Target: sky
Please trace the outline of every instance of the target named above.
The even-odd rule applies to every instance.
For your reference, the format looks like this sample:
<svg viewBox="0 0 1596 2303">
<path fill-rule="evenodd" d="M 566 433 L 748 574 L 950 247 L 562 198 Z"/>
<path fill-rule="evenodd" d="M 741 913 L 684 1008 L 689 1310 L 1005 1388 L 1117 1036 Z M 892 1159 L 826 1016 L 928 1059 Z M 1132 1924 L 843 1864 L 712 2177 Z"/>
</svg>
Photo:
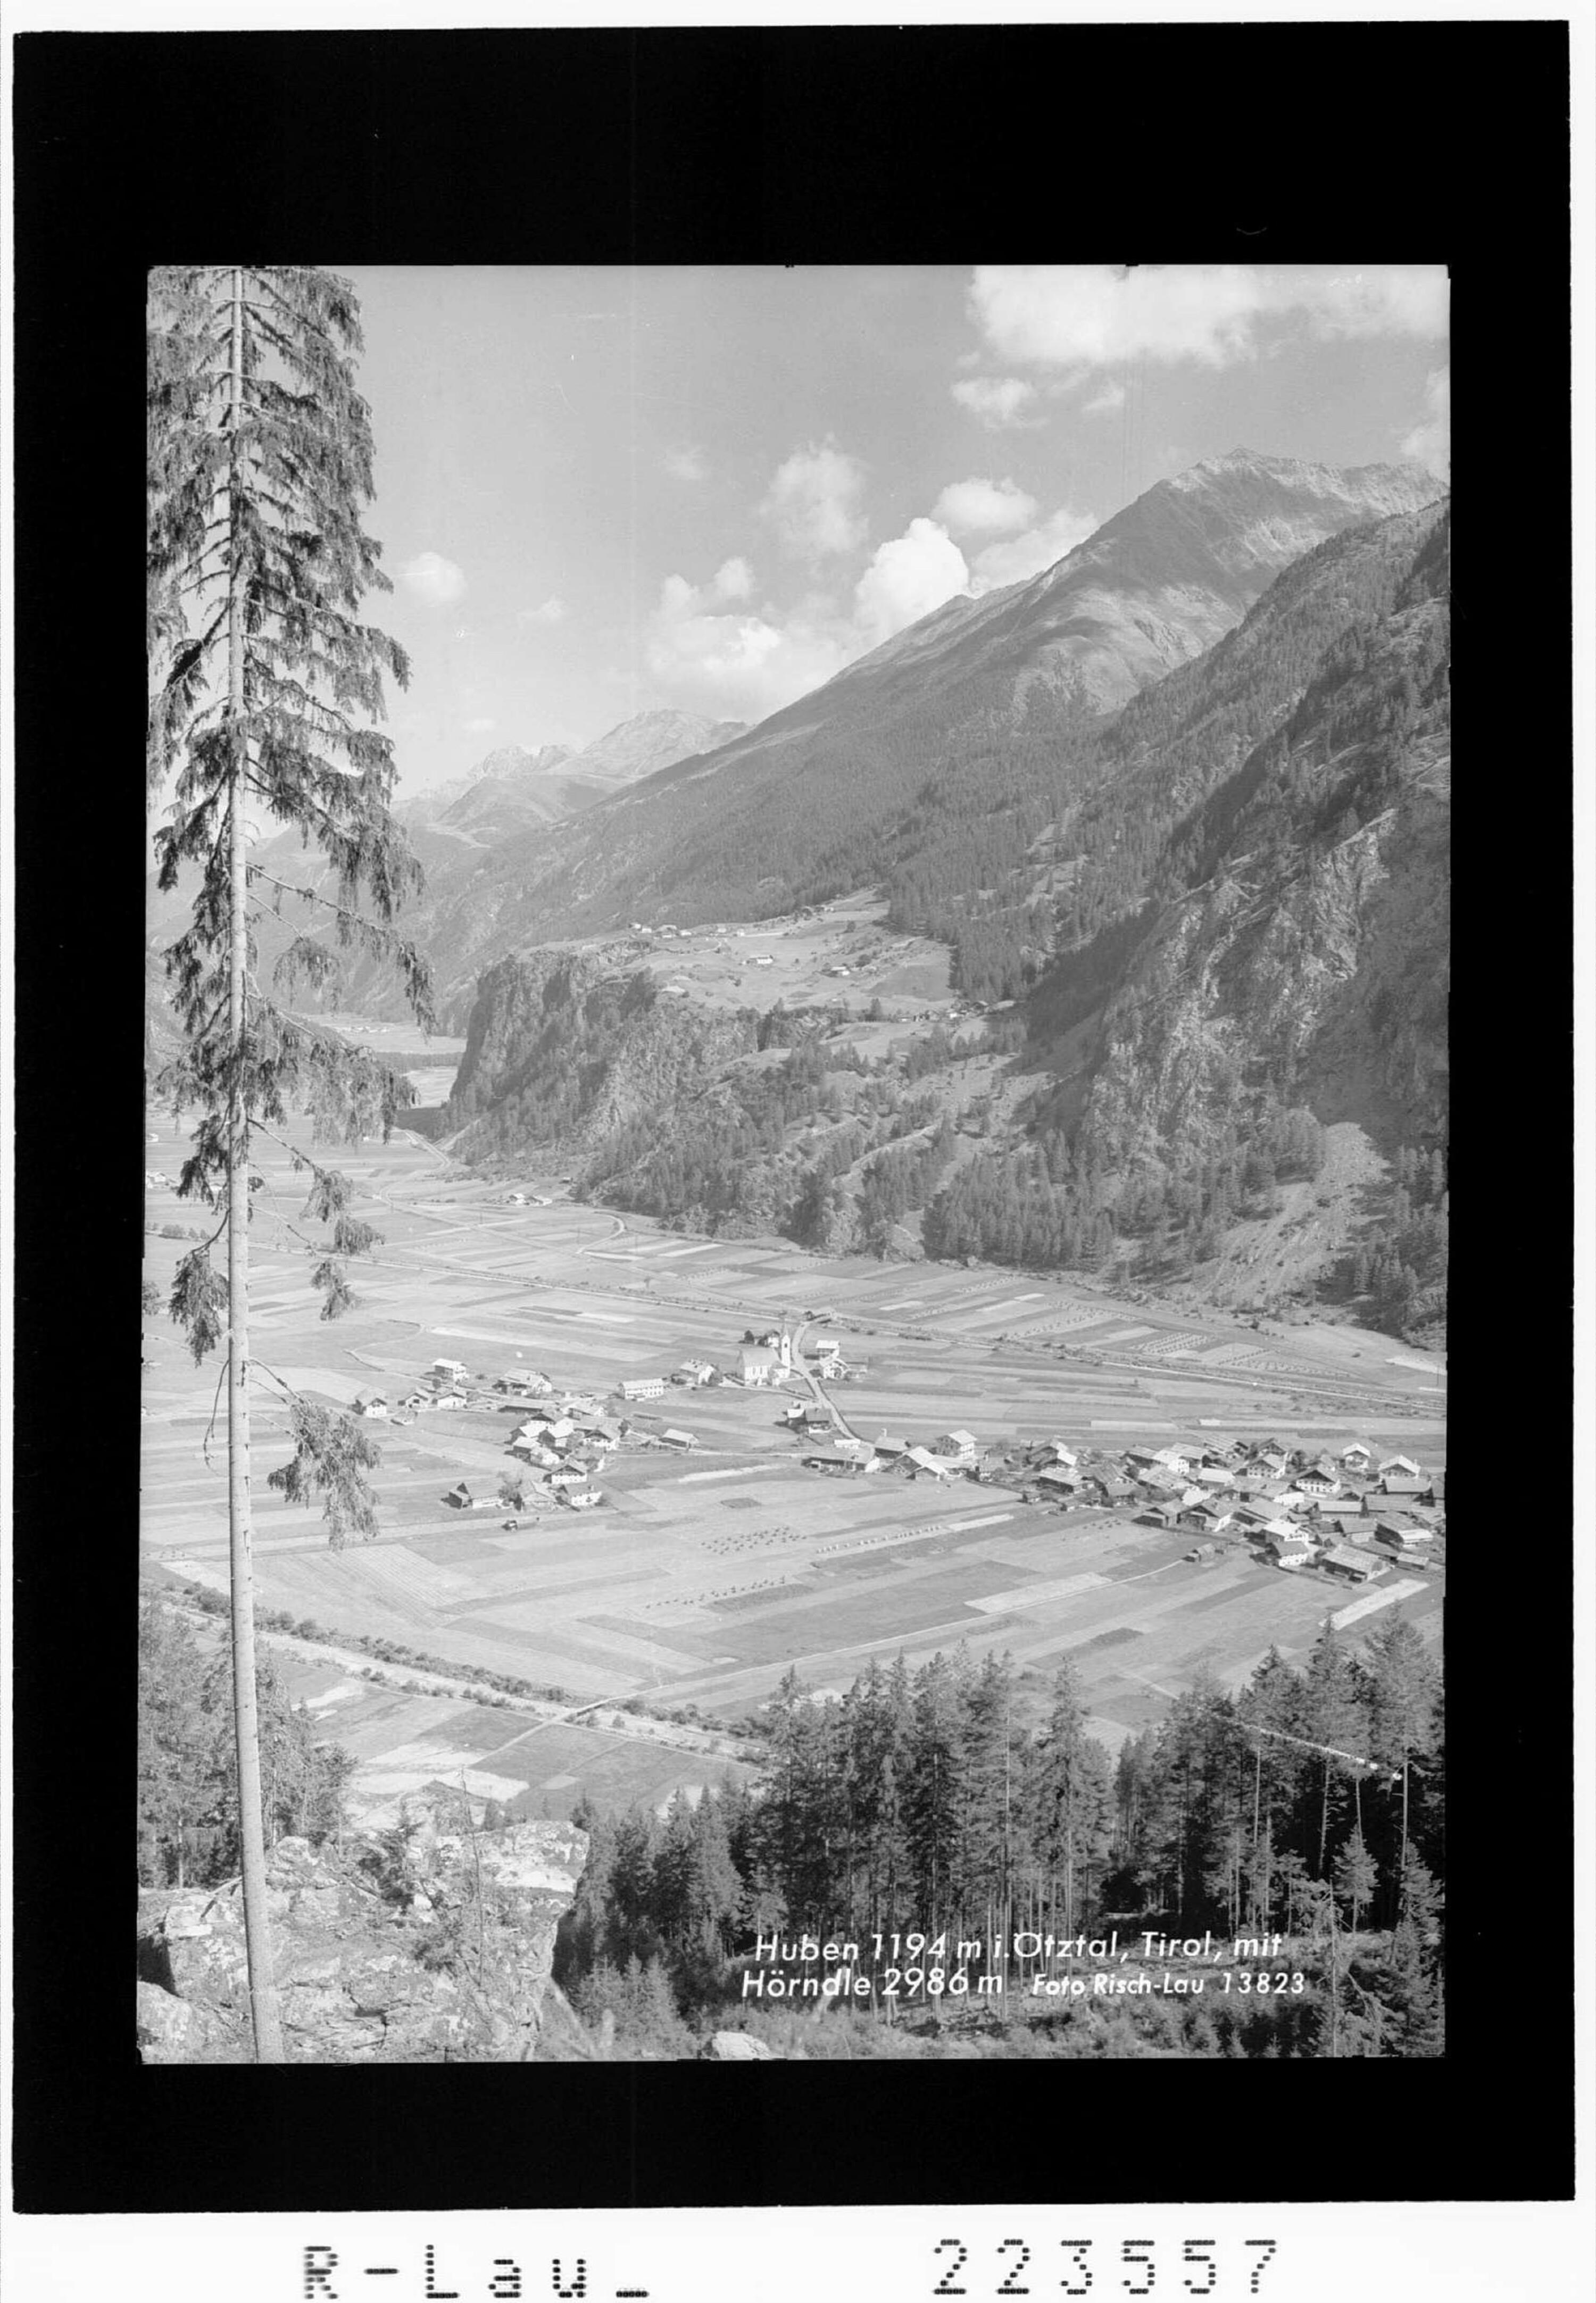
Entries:
<svg viewBox="0 0 1596 2303">
<path fill-rule="evenodd" d="M 509 745 L 580 747 L 638 712 L 663 707 L 750 722 L 778 710 L 943 602 L 1038 574 L 1158 479 L 1239 447 L 1342 467 L 1413 458 L 1448 475 L 1448 283 L 1441 266 L 1223 266 L 336 268 L 355 283 L 367 342 L 358 370 L 375 429 L 376 494 L 367 519 L 396 589 L 367 608 L 413 658 L 410 688 L 388 698 L 403 800 Z"/>
</svg>

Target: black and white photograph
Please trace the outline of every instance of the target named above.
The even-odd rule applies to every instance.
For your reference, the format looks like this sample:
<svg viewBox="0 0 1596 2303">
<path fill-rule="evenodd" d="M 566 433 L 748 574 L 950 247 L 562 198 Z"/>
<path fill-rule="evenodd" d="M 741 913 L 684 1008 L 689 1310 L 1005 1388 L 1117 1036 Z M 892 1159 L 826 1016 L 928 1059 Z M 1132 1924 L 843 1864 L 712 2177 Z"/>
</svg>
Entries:
<svg viewBox="0 0 1596 2303">
<path fill-rule="evenodd" d="M 142 2286 L 195 2296 L 641 2299 L 1202 2294 L 1289 2303 L 1553 2292 L 1577 2246 L 1574 2046 L 1591 1931 L 1574 1762 L 1591 1747 L 1589 1455 L 1564 1514 L 1569 761 L 1576 861 L 1589 850 L 1590 668 L 1573 644 L 1592 541 L 1589 435 L 1569 400 L 1590 384 L 1589 152 L 1570 176 L 1566 107 L 1592 35 L 1546 22 L 1174 21 L 932 26 L 458 22 L 293 25 L 269 0 L 255 18 L 27 27 L 8 40 L 9 485 L 0 1133 L 9 1806 L 0 1811 L 12 2278 L 27 2303 Z M 1454 656 L 1464 803 L 1452 840 Z M 1465 523 L 1453 595 L 1453 451 Z"/>
<path fill-rule="evenodd" d="M 1450 679 L 1449 285 L 1443 264 L 160 267 L 148 283 L 149 814 L 139 1797 L 139 2049 L 146 2063 L 1435 2057 L 1444 2054 Z"/>
</svg>

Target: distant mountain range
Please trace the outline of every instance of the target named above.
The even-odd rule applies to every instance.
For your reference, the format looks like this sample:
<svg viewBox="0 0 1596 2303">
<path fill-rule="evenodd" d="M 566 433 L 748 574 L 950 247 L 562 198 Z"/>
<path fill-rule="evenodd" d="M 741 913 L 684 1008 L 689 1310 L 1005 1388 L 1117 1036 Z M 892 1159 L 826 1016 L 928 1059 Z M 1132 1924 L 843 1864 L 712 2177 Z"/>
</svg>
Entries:
<svg viewBox="0 0 1596 2303">
<path fill-rule="evenodd" d="M 512 746 L 493 750 L 463 777 L 429 789 L 401 806 L 398 813 L 410 831 L 431 828 L 466 838 L 478 845 L 494 846 L 522 831 L 555 822 L 595 804 L 617 789 L 692 755 L 714 750 L 744 733 L 745 722 L 715 721 L 671 709 L 655 709 L 638 714 L 612 729 L 578 752 L 558 744 L 529 751 Z"/>
<path fill-rule="evenodd" d="M 512 950 L 549 939 L 606 932 L 631 918 L 680 922 L 768 915 L 853 886 L 908 874 L 930 822 L 921 822 L 927 788 L 975 831 L 991 811 L 995 753 L 1039 742 L 1053 751 L 1231 631 L 1282 569 L 1334 534 L 1423 507 L 1443 491 L 1418 465 L 1375 466 L 1347 471 L 1238 451 L 1156 485 L 1042 576 L 978 599 L 954 599 L 844 670 L 824 686 L 748 730 L 714 738 L 712 723 L 696 723 L 697 747 L 648 771 L 646 747 L 625 747 L 635 780 L 588 807 L 552 842 L 543 823 L 503 827 L 486 855 L 457 848 L 434 864 L 418 934 L 433 954 L 445 1000 L 465 1000 L 480 969 Z M 560 778 L 587 777 L 613 738 L 557 763 Z M 536 777 L 494 777 L 494 792 L 536 791 Z M 489 806 L 470 793 L 440 828 L 460 831 L 460 814 Z"/>
</svg>

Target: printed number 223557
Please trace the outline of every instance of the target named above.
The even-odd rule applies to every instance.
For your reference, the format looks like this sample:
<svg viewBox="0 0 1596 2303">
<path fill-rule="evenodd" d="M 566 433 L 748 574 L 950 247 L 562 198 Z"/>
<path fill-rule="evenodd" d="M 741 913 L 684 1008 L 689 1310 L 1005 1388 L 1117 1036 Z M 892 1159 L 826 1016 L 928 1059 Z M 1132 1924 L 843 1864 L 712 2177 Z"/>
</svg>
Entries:
<svg viewBox="0 0 1596 2303">
<path fill-rule="evenodd" d="M 1128 2238 L 1119 2240 L 1119 2264 L 1093 2261 L 1094 2248 L 1110 2248 L 1112 2242 L 1065 2239 L 1057 2242 L 1065 2265 L 1060 2274 L 1027 2240 L 1016 2237 L 999 2241 L 990 2280 L 969 2271 L 970 2251 L 957 2237 L 937 2241 L 934 2251 L 941 2261 L 941 2276 L 930 2291 L 934 2298 L 1015 2298 L 1051 2293 L 1085 2297 L 1100 2285 L 1103 2295 L 1146 2296 L 1154 2293 L 1161 2267 L 1170 2273 L 1167 2283 L 1173 2295 L 1257 2296 L 1262 2273 L 1278 2249 L 1273 2239 L 1247 2239 L 1241 2243 L 1246 2253 L 1221 2268 L 1220 2243 L 1210 2237 L 1182 2240 L 1178 2262 L 1170 2261 L 1175 2242 Z"/>
</svg>

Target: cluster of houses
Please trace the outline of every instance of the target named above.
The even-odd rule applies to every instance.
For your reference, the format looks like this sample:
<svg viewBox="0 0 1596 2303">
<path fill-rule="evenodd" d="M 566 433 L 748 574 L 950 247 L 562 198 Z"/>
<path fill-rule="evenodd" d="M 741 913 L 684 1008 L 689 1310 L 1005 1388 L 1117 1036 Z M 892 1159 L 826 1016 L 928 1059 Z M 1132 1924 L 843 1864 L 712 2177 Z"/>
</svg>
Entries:
<svg viewBox="0 0 1596 2303">
<path fill-rule="evenodd" d="M 1399 1453 L 1380 1462 L 1361 1441 L 1331 1454 L 1222 1439 L 1156 1448 L 1132 1447 L 1113 1460 L 1084 1457 L 1060 1442 L 1044 1443 L 985 1472 L 1014 1483 L 1039 1500 L 1131 1510 L 1139 1523 L 1189 1532 L 1198 1540 L 1189 1556 L 1212 1556 L 1217 1540 L 1247 1541 L 1272 1564 L 1290 1573 L 1312 1566 L 1354 1583 L 1384 1573 L 1395 1561 L 1423 1562 L 1440 1556 L 1445 1531 L 1445 1472 L 1426 1471 L 1414 1459 Z"/>
<path fill-rule="evenodd" d="M 812 1402 L 793 1403 L 782 1420 L 805 1446 L 801 1459 L 804 1466 L 832 1476 L 864 1475 L 891 1472 L 910 1478 L 925 1477 L 937 1482 L 962 1476 L 982 1476 L 979 1444 L 975 1436 L 960 1429 L 941 1435 L 925 1445 L 912 1445 L 907 1438 L 883 1434 L 872 1443 L 840 1433 L 830 1411 Z"/>
<path fill-rule="evenodd" d="M 941 1481 L 961 1476 L 1015 1487 L 1029 1501 L 1132 1514 L 1138 1523 L 1192 1535 L 1191 1560 L 1213 1557 L 1223 1544 L 1247 1541 L 1260 1556 L 1288 1573 L 1313 1567 L 1355 1584 L 1379 1578 L 1397 1561 L 1424 1564 L 1444 1556 L 1445 1473 L 1428 1472 L 1404 1454 L 1380 1461 L 1359 1441 L 1333 1455 L 1226 1441 L 1127 1450 L 1112 1457 L 1050 1440 L 1004 1453 L 985 1453 L 974 1435 L 958 1428 L 918 1446 L 884 1432 L 871 1443 L 840 1434 L 829 1411 L 811 1402 L 793 1403 L 783 1420 L 804 1446 L 803 1465 L 823 1474 L 847 1478 L 890 1472 Z"/>
</svg>

